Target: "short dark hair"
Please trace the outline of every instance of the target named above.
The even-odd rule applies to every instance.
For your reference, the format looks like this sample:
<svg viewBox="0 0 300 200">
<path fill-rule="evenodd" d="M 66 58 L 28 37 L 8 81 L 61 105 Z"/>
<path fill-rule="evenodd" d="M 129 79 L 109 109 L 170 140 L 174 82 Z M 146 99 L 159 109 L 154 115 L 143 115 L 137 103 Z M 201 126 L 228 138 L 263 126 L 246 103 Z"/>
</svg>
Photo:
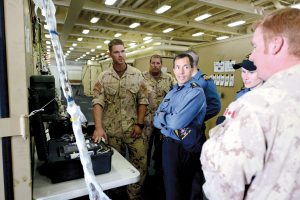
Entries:
<svg viewBox="0 0 300 200">
<path fill-rule="evenodd" d="M 174 59 L 173 60 L 173 68 L 175 64 L 175 60 L 177 59 L 181 59 L 187 57 L 189 58 L 189 61 L 192 69 L 194 67 L 193 64 L 194 61 L 193 60 L 192 56 L 186 53 L 181 53 L 177 55 L 176 55 Z"/>
<path fill-rule="evenodd" d="M 111 52 L 113 46 L 118 45 L 123 45 L 124 47 L 124 44 L 122 40 L 118 39 L 114 39 L 110 41 L 108 45 L 109 52 Z"/>
<path fill-rule="evenodd" d="M 159 58 L 162 65 L 162 57 L 159 55 L 155 54 L 151 56 L 150 59 L 150 64 L 152 59 L 153 58 Z"/>
</svg>

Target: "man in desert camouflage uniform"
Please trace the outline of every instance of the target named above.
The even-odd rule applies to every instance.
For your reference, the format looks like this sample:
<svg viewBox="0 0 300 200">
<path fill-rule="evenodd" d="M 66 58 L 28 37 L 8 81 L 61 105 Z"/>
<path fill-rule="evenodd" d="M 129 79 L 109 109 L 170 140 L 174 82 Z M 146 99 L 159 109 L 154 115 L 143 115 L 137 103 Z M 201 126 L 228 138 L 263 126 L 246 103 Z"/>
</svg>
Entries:
<svg viewBox="0 0 300 200">
<path fill-rule="evenodd" d="M 165 73 L 161 71 L 162 64 L 162 60 L 161 56 L 157 55 L 153 55 L 150 59 L 150 66 L 149 71 L 147 71 L 143 72 L 143 76 L 145 79 L 148 91 L 148 96 L 149 104 L 147 108 L 147 111 L 145 119 L 145 129 L 143 133 L 144 136 L 146 141 L 146 145 L 148 145 L 149 139 L 155 135 L 153 133 L 152 135 L 153 129 L 153 120 L 154 114 L 160 103 L 167 93 L 176 82 L 176 80 L 169 74 Z"/>
<path fill-rule="evenodd" d="M 108 143 L 125 156 L 125 146 L 127 146 L 130 162 L 139 170 L 141 179 L 138 184 L 132 184 L 128 186 L 127 191 L 130 199 L 140 199 L 141 186 L 145 178 L 147 164 L 146 162 L 145 147 L 143 142 L 142 133 L 144 125 L 144 119 L 148 103 L 147 96 L 147 91 L 142 74 L 138 69 L 132 67 L 125 62 L 125 54 L 124 45 L 122 41 L 118 39 L 114 39 L 108 44 L 109 50 L 109 54 L 112 58 L 113 66 L 100 74 L 97 79 L 94 86 L 93 113 L 95 124 L 95 130 L 93 136 L 94 141 L 99 142 L 103 138 L 108 139 Z"/>
<path fill-rule="evenodd" d="M 266 81 L 261 87 L 244 95 L 229 105 L 225 112 L 226 120 L 210 131 L 210 139 L 204 144 L 201 157 L 206 182 L 203 187 L 206 195 L 210 200 L 238 200 L 242 199 L 251 200 L 300 200 L 300 95 L 299 89 L 300 81 L 300 10 L 289 8 L 276 11 L 254 25 L 255 30 L 252 40 L 253 50 L 250 58 L 257 67 L 258 76 Z"/>
</svg>

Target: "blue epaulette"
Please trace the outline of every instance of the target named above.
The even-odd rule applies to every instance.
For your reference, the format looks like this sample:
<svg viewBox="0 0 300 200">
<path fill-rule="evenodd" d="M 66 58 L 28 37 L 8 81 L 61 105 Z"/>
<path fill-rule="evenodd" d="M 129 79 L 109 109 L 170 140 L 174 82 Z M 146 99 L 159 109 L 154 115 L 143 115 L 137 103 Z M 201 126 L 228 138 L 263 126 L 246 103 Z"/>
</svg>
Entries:
<svg viewBox="0 0 300 200">
<path fill-rule="evenodd" d="M 210 80 L 212 78 L 208 76 L 209 75 L 203 74 L 200 76 L 205 80 Z"/>
<path fill-rule="evenodd" d="M 194 82 L 190 83 L 190 84 L 192 88 L 199 87 L 201 87 L 195 82 Z"/>
</svg>

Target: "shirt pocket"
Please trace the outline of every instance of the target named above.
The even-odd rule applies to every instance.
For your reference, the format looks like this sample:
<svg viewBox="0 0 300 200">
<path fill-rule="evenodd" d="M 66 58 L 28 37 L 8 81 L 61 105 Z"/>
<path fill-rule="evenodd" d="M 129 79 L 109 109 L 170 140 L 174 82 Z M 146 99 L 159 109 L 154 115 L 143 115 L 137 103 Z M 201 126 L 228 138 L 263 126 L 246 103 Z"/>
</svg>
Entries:
<svg viewBox="0 0 300 200">
<path fill-rule="evenodd" d="M 137 98 L 139 90 L 139 86 L 137 85 L 130 85 L 132 86 L 128 89 L 132 99 L 134 100 L 138 99 Z"/>
<path fill-rule="evenodd" d="M 118 91 L 114 88 L 110 87 L 105 87 L 105 101 L 108 103 L 114 103 L 115 101 L 116 96 L 117 92 Z"/>
<path fill-rule="evenodd" d="M 163 111 L 167 111 L 170 103 L 170 99 L 164 99 L 161 104 L 160 106 L 160 110 Z"/>
</svg>

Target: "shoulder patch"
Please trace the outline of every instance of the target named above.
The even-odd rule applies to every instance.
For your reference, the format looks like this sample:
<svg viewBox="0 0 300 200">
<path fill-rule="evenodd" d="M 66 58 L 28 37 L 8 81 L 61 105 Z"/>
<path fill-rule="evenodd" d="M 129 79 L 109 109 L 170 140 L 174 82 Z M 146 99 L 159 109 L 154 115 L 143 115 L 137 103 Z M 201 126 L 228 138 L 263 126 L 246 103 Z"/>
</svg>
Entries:
<svg viewBox="0 0 300 200">
<path fill-rule="evenodd" d="M 190 83 L 190 84 L 192 88 L 199 87 L 201 87 L 195 82 L 194 82 Z"/>
<path fill-rule="evenodd" d="M 208 75 L 204 74 L 202 76 L 204 80 L 210 80 L 211 79 Z"/>
</svg>

